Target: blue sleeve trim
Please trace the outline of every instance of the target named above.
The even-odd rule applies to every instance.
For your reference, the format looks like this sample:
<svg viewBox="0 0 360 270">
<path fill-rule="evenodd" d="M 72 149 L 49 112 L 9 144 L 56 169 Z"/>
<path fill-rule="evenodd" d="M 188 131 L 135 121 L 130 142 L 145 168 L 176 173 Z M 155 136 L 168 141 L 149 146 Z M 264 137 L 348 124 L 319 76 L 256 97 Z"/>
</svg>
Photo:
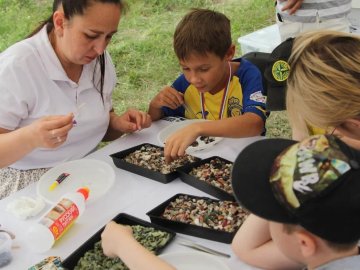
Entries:
<svg viewBox="0 0 360 270">
<path fill-rule="evenodd" d="M 249 112 L 254 113 L 261 117 L 265 124 L 267 118 L 266 113 L 263 111 L 258 107 L 248 107 L 244 110 L 244 114 L 245 113 Z"/>
</svg>

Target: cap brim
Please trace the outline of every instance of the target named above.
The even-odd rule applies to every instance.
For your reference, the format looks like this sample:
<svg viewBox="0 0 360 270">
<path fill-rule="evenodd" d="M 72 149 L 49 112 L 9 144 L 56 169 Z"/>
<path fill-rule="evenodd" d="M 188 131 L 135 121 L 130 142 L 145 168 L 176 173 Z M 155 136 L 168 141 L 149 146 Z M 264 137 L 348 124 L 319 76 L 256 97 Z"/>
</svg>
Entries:
<svg viewBox="0 0 360 270">
<path fill-rule="evenodd" d="M 283 150 L 298 142 L 285 139 L 265 139 L 254 143 L 245 148 L 236 159 L 233 165 L 232 176 L 232 186 L 236 198 L 241 205 L 256 215 L 265 219 L 283 223 L 296 223 L 293 217 L 291 217 L 284 207 L 280 205 L 274 196 L 272 190 L 269 180 L 271 170 L 275 159 Z"/>
</svg>

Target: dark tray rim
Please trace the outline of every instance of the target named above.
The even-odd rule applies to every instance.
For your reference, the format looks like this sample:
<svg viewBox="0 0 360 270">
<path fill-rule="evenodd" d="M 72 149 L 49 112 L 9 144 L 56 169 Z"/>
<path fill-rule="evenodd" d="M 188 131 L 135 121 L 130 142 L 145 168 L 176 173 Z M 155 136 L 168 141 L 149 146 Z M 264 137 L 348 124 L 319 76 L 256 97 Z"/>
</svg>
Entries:
<svg viewBox="0 0 360 270">
<path fill-rule="evenodd" d="M 146 145 L 149 145 L 157 148 L 164 149 L 164 147 L 150 143 L 144 143 L 128 148 L 118 152 L 111 154 L 110 155 L 116 167 L 133 173 L 165 184 L 170 182 L 177 178 L 178 178 L 179 174 L 177 170 L 178 168 L 173 172 L 166 174 L 162 174 L 161 172 L 155 171 L 127 162 L 123 160 L 124 157 Z M 192 156 L 200 160 L 202 160 L 198 157 Z"/>
<path fill-rule="evenodd" d="M 153 228 L 164 231 L 170 234 L 170 238 L 168 242 L 161 248 L 155 251 L 155 254 L 160 254 L 174 239 L 177 233 L 169 229 L 157 224 L 151 223 L 126 213 L 120 213 L 112 219 L 114 222 L 126 225 L 131 225 L 135 224 Z M 105 228 L 105 225 L 95 233 L 80 246 L 67 257 L 62 262 L 62 266 L 67 269 L 73 269 L 76 265 L 78 261 L 85 253 L 87 251 L 94 247 L 95 243 L 101 240 L 101 234 Z"/>
<path fill-rule="evenodd" d="M 217 158 L 218 159 L 226 163 L 233 165 L 233 162 L 219 156 L 211 156 L 211 157 L 203 159 L 193 163 L 189 164 L 183 166 L 178 168 L 179 177 L 183 182 L 192 186 L 221 200 L 236 201 L 235 196 L 231 194 L 222 189 L 212 185 L 207 182 L 199 180 L 198 178 L 188 173 L 194 168 L 196 168 Z"/>
<path fill-rule="evenodd" d="M 171 220 L 166 219 L 161 216 L 165 209 L 169 204 L 173 200 L 182 195 L 192 198 L 209 200 L 215 202 L 222 201 L 217 199 L 213 199 L 205 196 L 198 196 L 189 194 L 181 193 L 177 193 L 168 199 L 152 209 L 145 214 L 151 218 L 151 222 L 159 225 L 164 226 L 177 232 L 211 240 L 219 242 L 227 243 L 231 243 L 238 229 L 233 232 L 228 232 L 199 226 Z M 230 202 L 237 203 L 232 201 Z"/>
</svg>

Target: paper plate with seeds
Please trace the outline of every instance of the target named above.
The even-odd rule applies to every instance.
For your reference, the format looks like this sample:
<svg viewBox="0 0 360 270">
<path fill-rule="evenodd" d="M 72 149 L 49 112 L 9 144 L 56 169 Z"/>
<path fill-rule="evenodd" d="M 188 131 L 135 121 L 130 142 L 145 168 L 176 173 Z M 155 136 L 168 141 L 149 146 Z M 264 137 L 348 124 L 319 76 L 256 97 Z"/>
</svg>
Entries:
<svg viewBox="0 0 360 270">
<path fill-rule="evenodd" d="M 167 126 L 158 133 L 158 139 L 161 144 L 164 144 L 167 138 L 174 133 L 179 130 L 191 124 L 207 121 L 211 121 L 212 120 L 196 119 L 189 119 L 184 121 L 178 122 L 174 122 Z M 203 136 L 199 136 L 187 149 L 186 151 L 189 155 L 190 154 L 194 152 L 206 149 L 212 147 L 223 139 L 222 137 Z"/>
</svg>

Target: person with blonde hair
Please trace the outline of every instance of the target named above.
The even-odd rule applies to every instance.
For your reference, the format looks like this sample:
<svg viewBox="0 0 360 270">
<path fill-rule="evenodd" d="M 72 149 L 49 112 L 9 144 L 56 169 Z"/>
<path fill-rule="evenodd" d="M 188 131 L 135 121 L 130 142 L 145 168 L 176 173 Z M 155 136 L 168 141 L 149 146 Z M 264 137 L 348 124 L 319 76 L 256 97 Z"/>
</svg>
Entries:
<svg viewBox="0 0 360 270">
<path fill-rule="evenodd" d="M 360 150 L 360 37 L 355 35 L 332 31 L 305 32 L 294 39 L 289 63 L 290 71 L 287 80 L 287 88 L 286 105 L 290 123 L 293 130 L 293 139 L 303 140 L 313 133 L 318 133 L 320 129 L 339 138 L 344 143 L 355 149 Z M 304 265 L 304 260 L 294 260 L 285 255 L 272 238 L 268 220 L 251 214 L 236 234 L 232 244 L 234 251 L 242 261 L 261 268 L 270 269 L 301 269 Z M 336 267 L 327 269 L 345 269 Z M 320 267 L 315 269 L 325 269 Z"/>
<path fill-rule="evenodd" d="M 360 93 L 359 89 L 360 83 L 360 37 L 352 34 L 348 34 L 332 31 L 320 31 L 318 32 L 311 32 L 301 35 L 294 40 L 291 56 L 289 62 L 291 69 L 287 82 L 287 96 L 286 98 L 288 117 L 293 130 L 293 138 L 299 140 L 308 136 L 313 130 L 309 129 L 308 125 L 326 130 L 327 133 L 332 133 L 336 134 L 349 144 L 360 149 Z"/>
</svg>

